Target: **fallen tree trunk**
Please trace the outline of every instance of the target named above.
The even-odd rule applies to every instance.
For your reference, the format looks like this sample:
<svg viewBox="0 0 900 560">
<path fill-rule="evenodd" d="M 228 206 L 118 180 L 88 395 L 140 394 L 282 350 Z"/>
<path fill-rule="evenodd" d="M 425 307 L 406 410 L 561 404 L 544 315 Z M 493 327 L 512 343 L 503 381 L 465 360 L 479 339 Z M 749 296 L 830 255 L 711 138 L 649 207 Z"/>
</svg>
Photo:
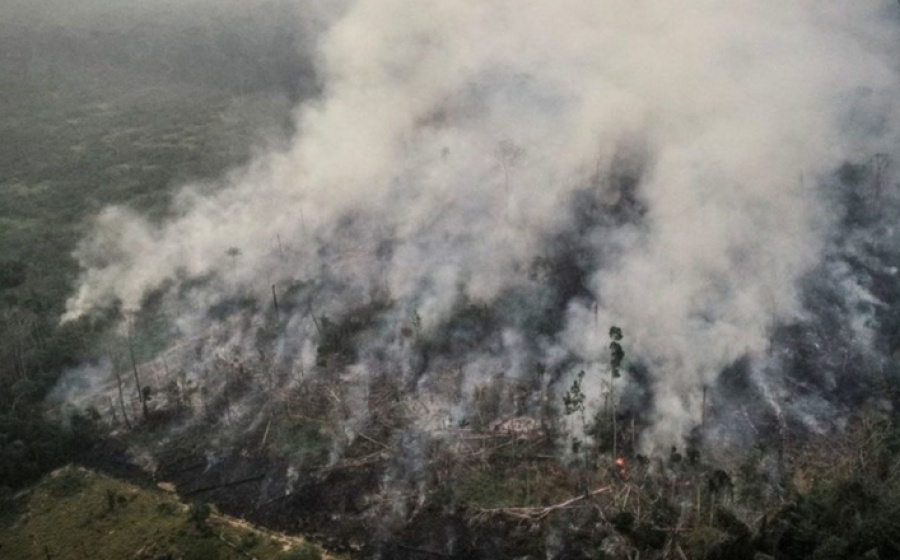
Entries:
<svg viewBox="0 0 900 560">
<path fill-rule="evenodd" d="M 265 478 L 266 473 L 219 484 L 205 486 L 192 490 L 183 494 L 184 496 L 188 496 L 219 489 L 231 487 L 247 483 L 259 481 Z"/>
<path fill-rule="evenodd" d="M 535 520 L 539 520 L 544 518 L 553 512 L 570 506 L 581 501 L 608 491 L 613 487 L 605 486 L 579 496 L 574 497 L 559 503 L 548 506 L 536 507 L 513 507 L 491 508 L 478 508 L 474 510 L 478 516 L 505 515 L 519 519 Z"/>
</svg>

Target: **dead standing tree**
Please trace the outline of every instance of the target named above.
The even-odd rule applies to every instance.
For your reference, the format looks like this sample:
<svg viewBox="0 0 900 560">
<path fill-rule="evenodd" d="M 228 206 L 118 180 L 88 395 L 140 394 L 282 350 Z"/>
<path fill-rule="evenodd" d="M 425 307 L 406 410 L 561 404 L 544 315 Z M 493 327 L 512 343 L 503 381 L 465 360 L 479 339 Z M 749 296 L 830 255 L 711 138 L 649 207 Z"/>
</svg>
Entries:
<svg viewBox="0 0 900 560">
<path fill-rule="evenodd" d="M 610 392 L 612 435 L 612 448 L 611 450 L 613 462 L 617 457 L 617 435 L 616 408 L 614 386 L 615 379 L 621 376 L 620 369 L 624 356 L 624 352 L 619 342 L 623 337 L 622 330 L 616 326 L 612 326 L 609 331 L 609 335 L 612 341 L 609 346 L 611 354 L 610 357 Z"/>
<path fill-rule="evenodd" d="M 146 419 L 148 411 L 147 401 L 150 395 L 149 387 L 142 388 L 138 372 L 134 349 L 133 324 L 133 317 L 129 317 L 127 336 L 128 349 L 134 376 L 138 398 L 141 401 L 143 418 Z"/>
<path fill-rule="evenodd" d="M 118 360 L 114 355 L 111 360 L 111 364 L 113 372 L 116 378 L 120 408 L 122 413 L 123 418 L 127 428 L 130 430 L 132 426 L 128 417 L 124 402 L 121 374 L 120 373 Z"/>
</svg>

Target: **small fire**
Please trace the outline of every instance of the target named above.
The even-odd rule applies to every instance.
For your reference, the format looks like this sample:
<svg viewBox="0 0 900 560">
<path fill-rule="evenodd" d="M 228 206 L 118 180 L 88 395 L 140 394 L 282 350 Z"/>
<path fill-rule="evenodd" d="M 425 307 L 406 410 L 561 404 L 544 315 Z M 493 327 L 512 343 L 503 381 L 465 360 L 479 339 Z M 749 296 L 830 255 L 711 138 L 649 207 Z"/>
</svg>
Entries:
<svg viewBox="0 0 900 560">
<path fill-rule="evenodd" d="M 624 457 L 617 457 L 614 462 L 617 471 L 619 475 L 623 478 L 627 476 L 627 463 Z"/>
</svg>

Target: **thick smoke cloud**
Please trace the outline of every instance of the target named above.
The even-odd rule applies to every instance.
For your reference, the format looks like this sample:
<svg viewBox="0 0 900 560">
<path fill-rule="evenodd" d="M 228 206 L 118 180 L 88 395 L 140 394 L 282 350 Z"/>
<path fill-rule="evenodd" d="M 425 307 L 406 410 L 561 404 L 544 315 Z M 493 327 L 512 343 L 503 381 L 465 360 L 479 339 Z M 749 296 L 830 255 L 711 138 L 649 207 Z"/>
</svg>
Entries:
<svg viewBox="0 0 900 560">
<path fill-rule="evenodd" d="M 292 319 L 280 345 L 307 367 L 318 332 L 307 311 L 338 318 L 378 297 L 392 301 L 386 322 L 362 343 L 356 370 L 366 375 L 381 367 L 409 378 L 436 376 L 446 363 L 415 364 L 393 332 L 414 317 L 425 335 L 444 336 L 461 301 L 498 305 L 512 294 L 524 294 L 515 311 L 499 312 L 499 344 L 457 356 L 469 388 L 499 371 L 521 378 L 536 360 L 560 369 L 565 379 L 580 368 L 603 372 L 610 324 L 624 328 L 626 353 L 649 370 L 654 407 L 647 445 L 678 440 L 699 421 L 701 387 L 713 385 L 722 370 L 744 357 L 763 358 L 775 326 L 805 317 L 799 282 L 819 264 L 837 226 L 837 213 L 822 184 L 841 162 L 892 148 L 892 99 L 900 92 L 891 53 L 896 51 L 896 7 L 886 2 L 689 1 L 675 4 L 640 0 L 564 0 L 548 3 L 400 0 L 356 0 L 329 18 L 317 48 L 322 95 L 296 108 L 297 135 L 289 149 L 262 157 L 214 193 L 188 185 L 173 205 L 173 218 L 158 225 L 122 208 L 107 208 L 77 253 L 83 267 L 80 285 L 68 304 L 68 320 L 119 299 L 124 309 L 137 309 L 147 292 L 167 285 L 183 337 L 198 336 L 208 328 L 206 309 L 248 295 L 267 302 L 272 288 L 306 283 L 309 305 Z M 578 235 L 584 292 L 558 297 L 560 325 L 535 334 L 528 309 L 542 297 L 528 276 L 538 258 L 550 259 L 571 232 Z M 577 218 L 585 192 L 598 206 L 594 222 Z M 204 277 L 204 282 L 179 292 L 179 281 Z"/>
</svg>

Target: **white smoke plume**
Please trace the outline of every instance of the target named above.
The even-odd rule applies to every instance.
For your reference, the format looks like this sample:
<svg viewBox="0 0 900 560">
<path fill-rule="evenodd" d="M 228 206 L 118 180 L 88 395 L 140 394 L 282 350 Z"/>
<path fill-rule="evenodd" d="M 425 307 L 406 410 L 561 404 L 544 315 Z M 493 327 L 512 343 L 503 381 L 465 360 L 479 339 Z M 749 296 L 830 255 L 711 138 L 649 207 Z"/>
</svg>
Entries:
<svg viewBox="0 0 900 560">
<path fill-rule="evenodd" d="M 315 312 L 336 316 L 366 303 L 375 292 L 389 295 L 398 324 L 417 314 L 426 333 L 439 328 L 460 300 L 490 302 L 527 284 L 527 268 L 548 250 L 547 240 L 573 227 L 572 200 L 577 191 L 594 188 L 609 209 L 628 197 L 641 209 L 635 219 L 585 231 L 587 247 L 597 254 L 587 285 L 594 298 L 571 299 L 561 330 L 532 349 L 511 325 L 494 357 L 471 356 L 463 370 L 470 383 L 506 367 L 514 377 L 525 353 L 550 361 L 572 354 L 587 364 L 606 363 L 609 325 L 623 327 L 627 356 L 645 362 L 654 380 L 654 420 L 648 443 L 677 441 L 699 420 L 700 387 L 713 383 L 721 370 L 742 357 L 764 354 L 774 325 L 803 315 L 797 282 L 816 265 L 833 229 L 833 213 L 817 184 L 839 164 L 890 142 L 892 99 L 897 98 L 897 7 L 887 2 L 746 1 L 558 0 L 554 2 L 397 0 L 355 0 L 330 19 L 317 47 L 322 95 L 296 108 L 297 135 L 288 151 L 266 155 L 214 193 L 187 186 L 174 203 L 172 219 L 156 225 L 122 208 L 107 208 L 76 253 L 83 267 L 79 288 L 68 304 L 68 320 L 117 299 L 125 309 L 137 309 L 147 291 L 187 278 L 211 278 L 177 320 L 186 337 L 202 331 L 203 309 L 248 293 L 267 302 L 271 287 L 306 281 L 322 287 Z M 308 317 L 296 317 L 292 344 L 299 348 L 318 336 Z M 638 184 L 627 187 L 608 178 L 615 165 L 631 167 Z M 387 337 L 367 343 L 393 349 Z M 883 129 L 875 141 L 871 122 Z"/>
</svg>

